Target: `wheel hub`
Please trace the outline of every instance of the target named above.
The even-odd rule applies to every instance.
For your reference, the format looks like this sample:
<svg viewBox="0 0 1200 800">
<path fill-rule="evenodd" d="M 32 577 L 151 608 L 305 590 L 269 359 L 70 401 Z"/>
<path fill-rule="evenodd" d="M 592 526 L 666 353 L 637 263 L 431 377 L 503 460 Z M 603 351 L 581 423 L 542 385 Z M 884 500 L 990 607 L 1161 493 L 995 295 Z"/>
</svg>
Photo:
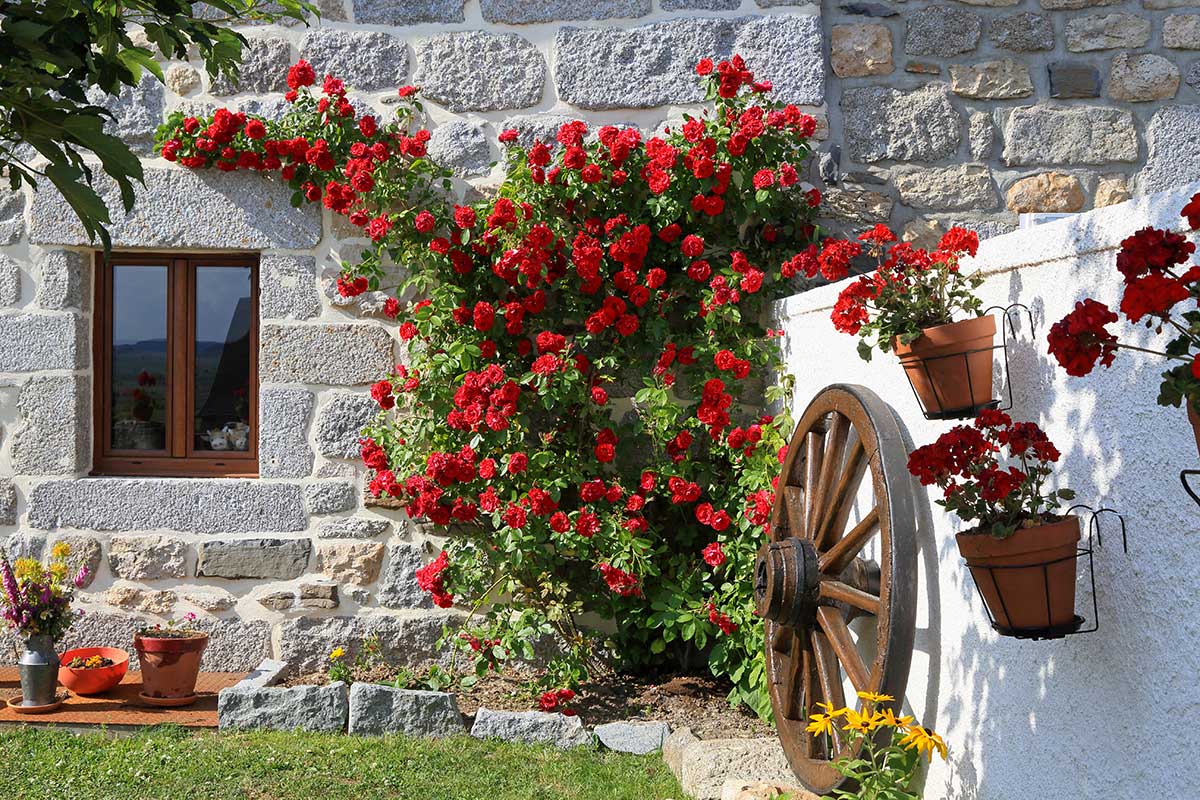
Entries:
<svg viewBox="0 0 1200 800">
<path fill-rule="evenodd" d="M 820 583 L 817 552 L 810 540 L 790 538 L 783 541 L 768 543 L 759 552 L 755 572 L 755 598 L 760 616 L 782 625 L 806 626 L 811 624 L 817 608 Z"/>
</svg>

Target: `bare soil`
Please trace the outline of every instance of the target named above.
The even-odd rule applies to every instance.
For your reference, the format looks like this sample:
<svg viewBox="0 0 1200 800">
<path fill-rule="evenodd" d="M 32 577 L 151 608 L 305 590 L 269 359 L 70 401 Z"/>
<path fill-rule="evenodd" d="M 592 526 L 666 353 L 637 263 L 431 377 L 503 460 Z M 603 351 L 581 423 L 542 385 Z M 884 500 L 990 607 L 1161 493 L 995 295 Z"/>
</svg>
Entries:
<svg viewBox="0 0 1200 800">
<path fill-rule="evenodd" d="M 688 726 L 699 739 L 774 737 L 775 731 L 743 706 L 732 707 L 727 698 L 730 688 L 728 684 L 707 676 L 676 676 L 657 678 L 614 674 L 600 677 L 580 686 L 572 705 L 586 725 L 593 726 L 614 721 L 637 719 L 665 721 L 674 729 Z M 536 699 L 517 676 L 505 674 L 493 674 L 481 679 L 469 689 L 456 688 L 454 692 L 463 713 L 472 718 L 480 706 L 498 710 L 538 710 Z M 357 681 L 392 683 L 396 671 L 381 664 L 354 676 Z M 282 685 L 323 684 L 329 680 L 323 672 L 292 676 Z"/>
</svg>

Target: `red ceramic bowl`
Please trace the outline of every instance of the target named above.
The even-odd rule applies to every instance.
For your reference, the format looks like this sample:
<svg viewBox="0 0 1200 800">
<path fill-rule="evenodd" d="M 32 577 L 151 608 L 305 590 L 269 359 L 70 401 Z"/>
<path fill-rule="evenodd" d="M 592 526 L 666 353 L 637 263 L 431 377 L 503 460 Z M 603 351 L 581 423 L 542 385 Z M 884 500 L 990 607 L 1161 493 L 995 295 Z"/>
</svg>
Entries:
<svg viewBox="0 0 1200 800">
<path fill-rule="evenodd" d="M 60 655 L 59 681 L 68 689 L 78 695 L 92 695 L 105 692 L 119 684 L 126 674 L 129 662 L 129 655 L 121 649 L 101 647 L 71 649 Z M 65 665 L 77 657 L 87 658 L 96 655 L 110 659 L 114 662 L 111 666 L 95 669 L 71 668 Z"/>
</svg>

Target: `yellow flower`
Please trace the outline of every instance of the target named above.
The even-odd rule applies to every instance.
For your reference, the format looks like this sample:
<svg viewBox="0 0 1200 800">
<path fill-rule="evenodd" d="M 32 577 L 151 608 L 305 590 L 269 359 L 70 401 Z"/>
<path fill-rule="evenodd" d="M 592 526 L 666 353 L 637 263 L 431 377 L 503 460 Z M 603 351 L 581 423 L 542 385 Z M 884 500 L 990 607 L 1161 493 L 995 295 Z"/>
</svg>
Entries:
<svg viewBox="0 0 1200 800">
<path fill-rule="evenodd" d="M 26 558 L 20 558 L 15 561 L 13 565 L 14 574 L 18 581 L 27 582 L 27 581 L 42 582 L 44 575 L 43 568 L 40 562 L 34 559 Z"/>
<path fill-rule="evenodd" d="M 841 708 L 835 709 L 831 703 L 822 701 L 818 701 L 816 705 L 824 710 L 825 714 L 833 718 L 837 718 L 843 716 L 849 712 L 849 708 Z"/>
<path fill-rule="evenodd" d="M 51 558 L 55 560 L 62 560 L 66 558 L 70 555 L 71 551 L 70 545 L 66 542 L 60 541 L 53 546 L 51 552 Z"/>
<path fill-rule="evenodd" d="M 881 719 L 881 724 L 896 728 L 907 729 L 914 721 L 914 717 L 907 715 L 897 717 L 890 708 L 886 708 L 878 712 Z"/>
<path fill-rule="evenodd" d="M 848 709 L 845 715 L 845 723 L 842 727 L 846 730 L 864 734 L 869 733 L 879 727 L 882 723 L 882 719 L 880 715 L 876 713 L 870 714 L 862 713 Z"/>
<path fill-rule="evenodd" d="M 893 701 L 895 698 L 889 695 L 866 691 L 860 691 L 857 693 L 859 698 L 870 703 L 878 704 Z"/>
<path fill-rule="evenodd" d="M 924 753 L 931 759 L 935 749 L 945 761 L 947 757 L 947 748 L 943 739 L 931 729 L 916 725 L 909 727 L 908 733 L 901 739 L 900 744 L 908 749 L 915 749 L 919 753 Z"/>
<path fill-rule="evenodd" d="M 341 658 L 346 654 L 343 648 L 339 646 L 332 651 L 329 656 L 330 660 L 336 660 Z"/>
<path fill-rule="evenodd" d="M 806 727 L 806 731 L 815 735 L 832 734 L 834 720 L 846 712 L 846 709 L 841 709 L 835 710 L 831 704 L 826 702 L 819 702 L 815 705 L 823 709 L 822 713 L 814 714 L 810 716 L 811 721 Z"/>
</svg>

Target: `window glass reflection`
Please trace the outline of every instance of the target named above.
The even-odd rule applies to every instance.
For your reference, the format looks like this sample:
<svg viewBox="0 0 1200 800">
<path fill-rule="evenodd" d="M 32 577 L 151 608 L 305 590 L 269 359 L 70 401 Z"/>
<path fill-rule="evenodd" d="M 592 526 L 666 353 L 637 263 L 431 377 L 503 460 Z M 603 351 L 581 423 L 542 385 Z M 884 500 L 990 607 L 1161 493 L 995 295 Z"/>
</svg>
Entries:
<svg viewBox="0 0 1200 800">
<path fill-rule="evenodd" d="M 111 442 L 114 450 L 161 451 L 166 449 L 167 337 L 168 266 L 116 266 L 112 269 Z"/>
<path fill-rule="evenodd" d="M 214 267 L 198 266 L 195 271 L 196 303 L 194 446 L 197 450 L 247 451 L 251 443 L 250 394 L 251 270 L 247 267 Z"/>
</svg>

